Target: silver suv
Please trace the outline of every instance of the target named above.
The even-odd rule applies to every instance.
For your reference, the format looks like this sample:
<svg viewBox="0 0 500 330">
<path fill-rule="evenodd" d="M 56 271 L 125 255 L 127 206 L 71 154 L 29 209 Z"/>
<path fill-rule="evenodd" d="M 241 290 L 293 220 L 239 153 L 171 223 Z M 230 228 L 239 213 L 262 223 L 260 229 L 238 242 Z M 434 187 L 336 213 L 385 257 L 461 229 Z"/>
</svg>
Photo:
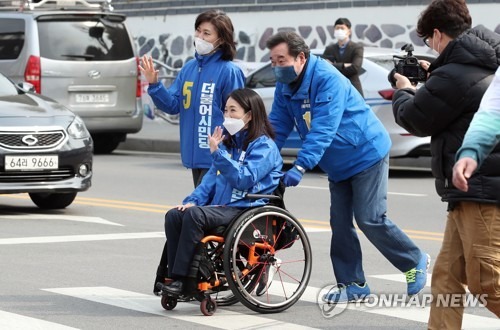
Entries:
<svg viewBox="0 0 500 330">
<path fill-rule="evenodd" d="M 6 7 L 6 1 L 0 1 L 0 72 L 19 83 L 25 81 L 34 85 L 37 92 L 64 104 L 83 119 L 94 140 L 94 153 L 110 153 L 126 138 L 126 133 L 136 133 L 141 129 L 143 117 L 142 110 L 140 74 L 138 68 L 138 59 L 132 38 L 126 27 L 124 15 L 112 13 L 111 0 L 107 0 L 90 3 L 84 0 L 43 0 L 37 3 L 26 0 L 22 0 L 22 8 Z"/>
</svg>

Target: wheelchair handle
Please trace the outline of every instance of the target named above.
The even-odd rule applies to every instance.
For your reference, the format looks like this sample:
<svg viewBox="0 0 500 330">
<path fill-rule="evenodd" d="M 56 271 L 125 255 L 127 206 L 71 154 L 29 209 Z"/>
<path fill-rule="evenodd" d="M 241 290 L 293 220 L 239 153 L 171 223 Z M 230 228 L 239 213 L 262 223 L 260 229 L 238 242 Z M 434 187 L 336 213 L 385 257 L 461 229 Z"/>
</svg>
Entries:
<svg viewBox="0 0 500 330">
<path fill-rule="evenodd" d="M 281 197 L 279 196 L 274 195 L 258 194 L 247 194 L 245 197 L 249 199 L 254 199 L 254 200 L 258 199 L 265 198 L 272 200 L 281 200 Z"/>
</svg>

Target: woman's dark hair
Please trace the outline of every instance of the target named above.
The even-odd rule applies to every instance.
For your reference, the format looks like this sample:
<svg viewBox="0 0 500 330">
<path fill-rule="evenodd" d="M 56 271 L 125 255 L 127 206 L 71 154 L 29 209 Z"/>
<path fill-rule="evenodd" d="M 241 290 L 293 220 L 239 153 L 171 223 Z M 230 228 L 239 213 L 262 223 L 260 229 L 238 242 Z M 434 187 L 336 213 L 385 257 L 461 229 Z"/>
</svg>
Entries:
<svg viewBox="0 0 500 330">
<path fill-rule="evenodd" d="M 230 18 L 226 14 L 226 13 L 220 10 L 208 10 L 198 15 L 195 22 L 195 31 L 202 23 L 207 22 L 213 24 L 217 31 L 219 38 L 221 41 L 220 47 L 223 53 L 222 59 L 228 61 L 232 61 L 236 55 L 236 43 L 234 39 L 234 28 Z"/>
<path fill-rule="evenodd" d="M 267 48 L 271 50 L 278 45 L 285 42 L 288 46 L 288 53 L 295 58 L 302 52 L 303 52 L 307 60 L 309 58 L 310 50 L 304 39 L 294 32 L 286 31 L 282 31 L 272 36 L 267 40 L 266 44 Z"/>
<path fill-rule="evenodd" d="M 272 139 L 275 137 L 274 131 L 268 119 L 264 103 L 260 95 L 251 89 L 247 88 L 235 89 L 229 96 L 235 100 L 244 110 L 245 114 L 251 111 L 251 119 L 248 125 L 247 131 L 248 133 L 246 139 L 243 144 L 243 151 L 247 148 L 249 143 L 261 136 L 265 135 Z M 231 139 L 225 139 L 224 143 L 229 149 L 231 146 Z"/>
<path fill-rule="evenodd" d="M 467 30 L 471 28 L 472 20 L 466 4 L 464 0 L 433 0 L 421 14 L 418 21 L 416 31 L 420 38 L 432 37 L 434 29 L 437 29 L 454 39 Z"/>
</svg>

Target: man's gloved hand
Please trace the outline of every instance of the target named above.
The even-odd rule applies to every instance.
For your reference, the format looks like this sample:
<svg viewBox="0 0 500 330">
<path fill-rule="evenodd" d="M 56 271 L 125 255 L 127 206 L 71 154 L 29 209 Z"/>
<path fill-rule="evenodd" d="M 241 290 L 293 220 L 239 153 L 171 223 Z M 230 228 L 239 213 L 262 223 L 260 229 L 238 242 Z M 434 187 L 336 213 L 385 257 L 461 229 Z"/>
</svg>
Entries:
<svg viewBox="0 0 500 330">
<path fill-rule="evenodd" d="M 303 176 L 303 174 L 295 165 L 293 168 L 286 172 L 285 173 L 283 177 L 283 183 L 284 183 L 286 187 L 295 186 L 297 186 L 301 180 Z"/>
</svg>

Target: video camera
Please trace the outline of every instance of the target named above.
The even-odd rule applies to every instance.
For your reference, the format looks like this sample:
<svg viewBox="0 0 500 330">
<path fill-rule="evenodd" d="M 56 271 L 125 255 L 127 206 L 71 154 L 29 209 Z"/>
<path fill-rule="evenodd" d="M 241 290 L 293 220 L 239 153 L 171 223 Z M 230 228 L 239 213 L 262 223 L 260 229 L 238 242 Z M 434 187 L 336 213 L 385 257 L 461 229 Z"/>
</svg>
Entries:
<svg viewBox="0 0 500 330">
<path fill-rule="evenodd" d="M 418 59 L 413 54 L 414 49 L 413 45 L 408 43 L 403 46 L 401 50 L 407 52 L 406 56 L 400 56 L 394 55 L 393 58 L 395 67 L 389 74 L 388 79 L 392 86 L 395 88 L 396 81 L 394 77 L 394 73 L 398 73 L 408 78 L 412 84 L 416 84 L 420 82 L 425 82 L 427 79 L 427 71 L 422 68 L 419 63 Z"/>
</svg>

